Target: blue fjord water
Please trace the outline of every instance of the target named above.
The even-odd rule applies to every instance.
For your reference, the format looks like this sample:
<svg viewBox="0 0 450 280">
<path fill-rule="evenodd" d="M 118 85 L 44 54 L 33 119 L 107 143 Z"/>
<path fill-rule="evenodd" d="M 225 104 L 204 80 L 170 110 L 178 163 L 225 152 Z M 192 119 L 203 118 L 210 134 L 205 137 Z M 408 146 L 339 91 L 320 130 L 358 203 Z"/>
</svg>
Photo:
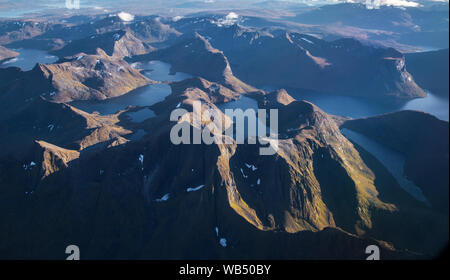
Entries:
<svg viewBox="0 0 450 280">
<path fill-rule="evenodd" d="M 21 68 L 24 71 L 28 71 L 32 69 L 38 63 L 46 64 L 50 64 L 55 62 L 59 59 L 55 56 L 51 55 L 46 52 L 41 50 L 31 49 L 12 49 L 20 54 L 18 57 L 8 60 L 0 64 L 0 68 L 12 67 L 12 66 Z"/>
</svg>

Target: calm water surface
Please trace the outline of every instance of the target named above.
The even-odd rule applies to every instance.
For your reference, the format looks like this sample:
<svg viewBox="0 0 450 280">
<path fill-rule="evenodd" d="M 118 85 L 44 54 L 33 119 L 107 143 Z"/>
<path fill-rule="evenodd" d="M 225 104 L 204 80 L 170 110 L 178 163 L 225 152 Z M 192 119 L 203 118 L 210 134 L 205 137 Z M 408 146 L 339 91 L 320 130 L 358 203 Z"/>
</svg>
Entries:
<svg viewBox="0 0 450 280">
<path fill-rule="evenodd" d="M 171 87 L 167 84 L 162 83 L 160 84 L 154 84 L 142 87 L 122 96 L 115 98 L 99 101 L 75 101 L 70 104 L 88 113 L 97 112 L 103 115 L 112 114 L 125 109 L 129 106 L 138 106 L 142 107 L 146 106 L 150 106 L 164 100 L 166 96 L 171 95 Z M 190 75 L 183 73 L 177 73 L 174 75 L 170 75 L 170 64 L 165 63 L 158 61 L 153 61 L 146 63 L 133 64 L 133 67 L 140 69 L 152 70 L 145 75 L 153 80 L 162 82 L 167 81 L 180 81 L 191 77 Z M 154 112 L 148 109 L 143 109 L 139 111 L 127 113 L 127 115 L 131 117 L 134 122 L 141 122 L 147 119 L 155 116 Z"/>
<path fill-rule="evenodd" d="M 8 60 L 4 62 L 0 65 L 0 68 L 5 68 L 13 66 L 21 68 L 24 71 L 28 71 L 34 68 L 37 63 L 46 64 L 50 64 L 55 62 L 59 59 L 55 56 L 51 55 L 46 52 L 41 50 L 31 49 L 12 49 L 20 54 L 18 57 Z"/>
</svg>

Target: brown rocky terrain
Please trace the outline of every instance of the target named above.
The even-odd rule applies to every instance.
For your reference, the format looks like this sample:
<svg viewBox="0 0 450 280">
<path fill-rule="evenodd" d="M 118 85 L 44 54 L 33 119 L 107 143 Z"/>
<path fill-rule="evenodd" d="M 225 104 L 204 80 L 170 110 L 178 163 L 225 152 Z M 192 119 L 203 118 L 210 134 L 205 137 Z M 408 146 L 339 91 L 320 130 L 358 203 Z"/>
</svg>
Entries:
<svg viewBox="0 0 450 280">
<path fill-rule="evenodd" d="M 436 257 L 448 243 L 448 124 L 422 112 L 405 111 L 364 119 L 350 119 L 329 115 L 311 102 L 296 100 L 285 90 L 267 92 L 246 84 L 290 87 L 358 96 L 407 99 L 426 96 L 406 69 L 404 56 L 396 50 L 363 45 L 352 39 L 327 41 L 308 35 L 272 28 L 257 29 L 197 20 L 195 29 L 187 22 L 171 23 L 185 32 L 184 36 L 157 17 L 137 17 L 127 21 L 114 15 L 83 19 L 79 25 L 70 22 L 41 26 L 32 23 L 0 24 L 0 40 L 22 44 L 39 42 L 48 47 L 58 45 L 60 60 L 52 64 L 38 64 L 29 72 L 13 67 L 0 70 L 0 156 L 0 259 L 64 259 L 66 246 L 73 243 L 80 247 L 84 259 L 366 259 L 366 246 L 379 245 L 382 259 L 415 259 Z M 132 106 L 110 115 L 85 112 L 67 103 L 78 100 L 96 101 L 117 97 L 153 82 L 126 62 L 160 60 L 172 64 L 171 71 L 191 73 L 194 78 L 169 83 L 172 92 L 156 104 Z M 262 109 L 278 109 L 279 123 L 278 139 L 252 145 L 250 136 L 244 145 L 223 134 L 224 130 L 234 127 L 233 120 L 226 118 L 220 106 L 252 97 Z M 342 127 L 365 135 L 404 155 L 406 159 L 405 175 L 420 187 L 430 204 L 417 200 L 403 189 L 387 168 L 372 154 L 343 135 Z M 184 124 L 193 140 L 193 134 L 207 128 L 214 129 L 214 139 L 227 140 L 221 143 L 177 145 L 171 142 L 172 128 Z M 128 113 L 150 108 L 156 115 L 138 123 L 132 122 Z M 201 100 L 201 114 L 209 113 L 197 123 L 193 121 L 193 104 Z M 260 147 L 276 147 L 274 155 L 260 156 Z M 174 109 L 187 109 L 177 120 L 169 121 Z M 225 119 L 223 128 L 218 129 L 220 118 Z M 156 50 L 148 45 L 154 43 L 160 48 Z"/>
<path fill-rule="evenodd" d="M 17 52 L 13 51 L 10 50 L 4 47 L 0 46 L 0 64 L 6 60 L 13 58 L 19 55 Z"/>
<path fill-rule="evenodd" d="M 120 120 L 119 117 L 122 112 L 112 115 L 103 116 L 96 114 L 89 114 L 66 104 L 60 104 L 47 101 L 41 98 L 38 98 L 30 103 L 20 111 L 0 123 L 0 130 L 3 135 L 8 135 L 8 138 L 0 140 L 1 143 L 8 147 L 0 152 L 0 156 L 13 157 L 17 159 L 22 159 L 33 149 L 36 140 L 47 142 L 65 149 L 81 151 L 89 147 L 93 147 L 102 143 L 107 145 L 115 141 L 125 139 L 122 137 L 132 133 L 132 130 L 126 129 L 119 124 Z M 13 126 L 9 125 L 12 123 L 16 124 Z"/>
<path fill-rule="evenodd" d="M 368 153 L 354 145 L 341 134 L 335 120 L 311 103 L 293 100 L 285 91 L 267 94 L 268 106 L 280 109 L 280 138 L 277 153 L 272 156 L 259 156 L 259 145 L 236 145 L 233 139 L 230 144 L 173 145 L 168 138 L 173 124 L 167 117 L 174 107 L 192 109 L 192 101 L 202 100 L 202 110 L 220 111 L 215 104 L 236 99 L 237 93 L 227 88 L 199 78 L 172 84 L 173 92 L 162 102 L 152 106 L 158 116 L 143 123 L 143 128 L 151 133 L 139 140 L 103 149 L 101 153 L 78 154 L 76 146 L 62 148 L 41 141 L 36 143 L 21 161 L 1 156 L 0 165 L 1 208 L 11 209 L 13 201 L 23 201 L 20 211 L 2 211 L 4 221 L 16 221 L 3 230 L 0 247 L 5 256 L 23 258 L 62 258 L 66 242 L 80 244 L 85 258 L 124 258 L 205 259 L 216 258 L 321 259 L 336 258 L 363 259 L 365 247 L 374 244 L 380 246 L 383 258 L 421 258 L 436 255 L 448 239 L 448 233 L 442 232 L 448 217 L 413 199 L 401 189 L 386 169 Z M 97 123 L 100 117 L 88 116 L 70 107 L 65 107 L 68 112 L 80 116 L 80 122 Z M 210 120 L 202 120 L 202 126 L 207 125 Z M 191 130 L 200 128 L 191 123 Z M 178 122 L 186 121 L 184 116 Z M 47 236 L 54 236 L 50 242 Z"/>
<path fill-rule="evenodd" d="M 0 45 L 6 45 L 18 41 L 29 39 L 35 37 L 44 33 L 50 30 L 55 24 L 47 22 L 36 20 L 10 20 L 8 21 L 2 21 L 0 24 Z"/>
<path fill-rule="evenodd" d="M 100 100 L 119 96 L 127 93 L 135 89 L 153 82 L 120 58 L 108 56 L 103 50 L 97 48 L 97 54 L 93 55 L 88 55 L 81 53 L 71 57 L 66 58 L 54 64 L 37 64 L 31 71 L 25 72 L 12 68 L 0 70 L 13 79 L 7 79 L 6 84 L 0 85 L 1 90 L 0 98 L 5 109 L 0 115 L 8 116 L 8 110 L 14 110 L 18 108 L 10 108 L 10 104 L 23 105 L 31 100 L 36 99 L 42 96 L 46 99 L 56 102 L 68 102 L 76 100 L 90 100 L 95 99 Z"/>
</svg>

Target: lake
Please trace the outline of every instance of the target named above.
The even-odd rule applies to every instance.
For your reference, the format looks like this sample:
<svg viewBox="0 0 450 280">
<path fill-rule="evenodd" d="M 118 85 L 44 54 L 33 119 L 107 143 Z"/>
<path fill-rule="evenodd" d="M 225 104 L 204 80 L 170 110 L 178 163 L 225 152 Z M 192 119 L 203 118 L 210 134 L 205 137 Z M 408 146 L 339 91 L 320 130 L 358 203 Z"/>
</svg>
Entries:
<svg viewBox="0 0 450 280">
<path fill-rule="evenodd" d="M 14 66 L 20 68 L 24 71 L 28 71 L 34 68 L 37 63 L 46 64 L 50 64 L 55 62 L 59 59 L 55 56 L 51 55 L 44 51 L 35 49 L 11 49 L 14 51 L 18 52 L 19 56 L 15 58 L 6 61 L 1 64 L 0 68 L 5 68 Z"/>
<path fill-rule="evenodd" d="M 288 90 L 292 97 L 298 100 L 306 100 L 316 105 L 327 113 L 347 117 L 356 118 L 360 118 L 389 113 L 402 110 L 416 110 L 425 112 L 433 115 L 442 120 L 449 121 L 449 99 L 441 98 L 429 92 L 426 98 L 418 98 L 404 102 L 392 103 L 383 102 L 371 99 L 363 98 L 316 93 L 307 93 L 296 90 Z"/>
<path fill-rule="evenodd" d="M 217 105 L 217 107 L 223 111 L 225 113 L 225 109 L 230 109 L 234 110 L 236 109 L 240 109 L 244 111 L 248 109 L 253 109 L 256 113 L 258 109 L 258 104 L 256 100 L 253 99 L 243 95 L 241 95 L 240 99 L 235 101 L 230 102 Z M 246 139 L 250 137 L 257 137 L 258 135 L 258 128 L 260 124 L 258 119 L 258 125 L 256 125 L 256 130 L 249 130 L 248 127 L 248 121 L 249 120 L 245 119 L 244 128 L 243 138 Z M 267 136 L 271 132 L 268 126 L 266 126 L 266 134 Z M 233 136 L 234 139 L 236 139 L 236 131 Z M 266 120 L 268 125 L 270 123 Z M 269 111 L 267 111 L 267 114 L 269 114 Z"/>
<path fill-rule="evenodd" d="M 172 75 L 168 74 L 170 73 L 171 65 L 167 63 L 160 61 L 151 61 L 147 62 L 143 62 L 133 63 L 132 66 L 139 69 L 147 70 L 143 73 L 152 80 L 159 81 L 174 82 L 184 80 L 192 77 L 192 75 L 186 73 L 178 72 Z"/>
<path fill-rule="evenodd" d="M 73 106 L 89 113 L 98 112 L 103 115 L 113 114 L 125 109 L 129 106 L 137 106 L 141 107 L 150 106 L 164 100 L 166 96 L 171 95 L 171 89 L 170 85 L 163 83 L 158 83 L 139 88 L 119 97 L 98 101 L 76 101 L 71 103 Z M 146 76 L 155 81 L 163 82 L 168 81 L 180 81 L 193 76 L 183 73 L 177 73 L 174 75 L 170 75 L 170 64 L 158 61 L 150 61 L 152 62 L 145 63 L 133 64 L 133 67 L 139 69 L 152 70 L 146 73 Z M 135 122 L 141 122 L 147 119 L 155 116 L 153 111 L 146 109 L 148 111 L 142 111 L 126 113 Z"/>
</svg>

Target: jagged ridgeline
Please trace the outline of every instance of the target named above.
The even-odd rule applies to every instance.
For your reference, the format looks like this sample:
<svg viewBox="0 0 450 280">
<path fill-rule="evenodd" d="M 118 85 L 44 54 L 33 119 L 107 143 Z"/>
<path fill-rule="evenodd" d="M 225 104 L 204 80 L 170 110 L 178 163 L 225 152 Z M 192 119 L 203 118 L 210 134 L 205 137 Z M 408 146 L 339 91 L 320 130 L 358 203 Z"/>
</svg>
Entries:
<svg viewBox="0 0 450 280">
<path fill-rule="evenodd" d="M 368 97 L 392 103 L 427 96 L 407 70 L 407 59 L 398 50 L 362 43 L 354 39 L 325 40 L 277 25 L 267 28 L 228 23 L 229 18 L 201 17 L 172 19 L 150 16 L 93 15 L 66 18 L 55 23 L 32 21 L 0 23 L 0 62 L 18 56 L 12 49 L 34 45 L 58 57 L 55 63 L 38 63 L 28 72 L 16 67 L 0 68 L 0 210 L 0 259 L 63 259 L 67 245 L 77 244 L 84 259 L 365 259 L 368 245 L 378 245 L 383 259 L 418 259 L 436 257 L 448 242 L 448 123 L 423 112 L 405 111 L 365 118 L 353 118 L 331 115 L 317 106 L 290 93 L 299 89 L 309 93 L 346 94 L 355 98 Z M 201 102 L 200 113 L 213 112 L 224 120 L 226 128 L 233 127 L 233 120 L 225 117 L 225 109 L 246 107 L 278 110 L 277 150 L 274 154 L 261 156 L 259 142 L 239 144 L 231 137 L 223 135 L 224 143 L 175 145 L 170 141 L 172 127 L 185 122 L 192 134 L 218 121 L 212 117 L 195 124 L 191 119 L 195 102 Z M 164 95 L 156 101 L 143 98 L 140 105 L 123 103 L 112 114 L 80 108 L 81 104 L 116 105 L 127 96 L 140 97 L 139 90 L 150 88 L 148 95 Z M 156 81 L 153 69 L 138 68 L 150 61 L 169 62 L 170 74 L 185 73 L 187 78 Z M 394 170 L 374 148 L 374 142 L 398 156 L 401 167 Z M 170 121 L 174 109 L 187 110 L 178 120 Z M 144 111 L 152 116 L 136 122 L 131 116 Z M 261 90 L 267 86 L 292 90 Z M 425 85 L 430 80 L 419 79 Z"/>
</svg>

